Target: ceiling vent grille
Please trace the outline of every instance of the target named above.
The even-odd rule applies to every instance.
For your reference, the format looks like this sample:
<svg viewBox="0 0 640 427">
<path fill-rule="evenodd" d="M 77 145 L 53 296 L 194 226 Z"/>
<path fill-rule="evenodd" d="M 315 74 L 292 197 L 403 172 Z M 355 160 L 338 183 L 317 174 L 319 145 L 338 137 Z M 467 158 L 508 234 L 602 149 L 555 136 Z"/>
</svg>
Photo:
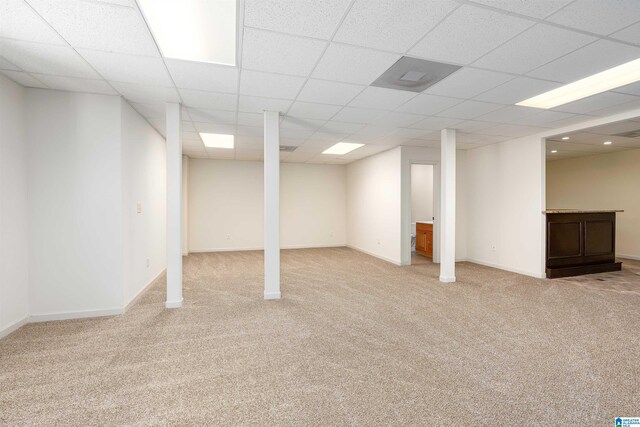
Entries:
<svg viewBox="0 0 640 427">
<path fill-rule="evenodd" d="M 370 85 L 378 87 L 402 90 L 416 92 L 421 92 L 440 81 L 462 67 L 459 66 L 424 60 L 405 56 L 401 58 Z"/>
<path fill-rule="evenodd" d="M 281 145 L 280 147 L 280 151 L 283 152 L 292 152 L 296 150 L 297 148 L 297 146 L 287 146 Z"/>
</svg>

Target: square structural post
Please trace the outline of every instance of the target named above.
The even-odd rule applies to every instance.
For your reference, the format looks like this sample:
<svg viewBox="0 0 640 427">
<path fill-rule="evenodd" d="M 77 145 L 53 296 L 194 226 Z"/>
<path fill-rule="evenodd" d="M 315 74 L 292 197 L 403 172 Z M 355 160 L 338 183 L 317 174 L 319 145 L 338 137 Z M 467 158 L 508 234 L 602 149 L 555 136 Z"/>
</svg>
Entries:
<svg viewBox="0 0 640 427">
<path fill-rule="evenodd" d="M 167 103 L 166 108 L 166 166 L 167 170 L 166 183 L 166 198 L 167 208 L 166 223 L 167 231 L 166 236 L 167 258 L 167 293 L 166 308 L 178 308 L 182 306 L 182 223 L 181 219 L 182 213 L 182 160 L 181 105 L 177 103 Z"/>
<path fill-rule="evenodd" d="M 271 111 L 264 111 L 264 300 L 281 299 L 280 282 L 280 205 L 279 196 L 280 182 L 279 112 Z"/>
<path fill-rule="evenodd" d="M 441 132 L 441 175 L 440 232 L 440 274 L 439 281 L 449 283 L 456 281 L 455 272 L 456 195 L 456 133 L 455 129 L 443 129 Z"/>
</svg>

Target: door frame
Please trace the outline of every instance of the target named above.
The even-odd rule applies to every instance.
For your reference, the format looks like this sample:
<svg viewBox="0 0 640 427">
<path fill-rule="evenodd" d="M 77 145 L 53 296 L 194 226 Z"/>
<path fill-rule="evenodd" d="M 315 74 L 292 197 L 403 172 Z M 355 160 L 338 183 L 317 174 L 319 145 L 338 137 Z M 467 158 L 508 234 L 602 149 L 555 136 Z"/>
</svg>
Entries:
<svg viewBox="0 0 640 427">
<path fill-rule="evenodd" d="M 408 225 L 409 230 L 411 231 L 411 204 L 412 200 L 411 191 L 411 165 L 428 165 L 433 166 L 433 215 L 434 219 L 433 230 L 433 255 L 432 262 L 439 265 L 440 259 L 440 190 L 440 162 L 434 161 L 409 161 L 408 182 L 409 188 L 407 193 L 408 195 L 408 208 L 403 219 Z M 411 265 L 411 239 L 408 237 L 408 260 L 404 260 L 403 265 Z"/>
</svg>

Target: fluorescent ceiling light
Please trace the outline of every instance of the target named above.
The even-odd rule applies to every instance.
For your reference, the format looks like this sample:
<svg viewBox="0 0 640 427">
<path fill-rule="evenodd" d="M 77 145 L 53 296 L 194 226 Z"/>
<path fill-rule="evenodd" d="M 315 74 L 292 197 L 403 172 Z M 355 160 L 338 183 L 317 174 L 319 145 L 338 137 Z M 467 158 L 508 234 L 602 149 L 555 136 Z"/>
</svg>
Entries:
<svg viewBox="0 0 640 427">
<path fill-rule="evenodd" d="M 602 144 L 607 145 L 612 145 L 612 141 L 606 141 Z"/>
<path fill-rule="evenodd" d="M 164 57 L 194 61 L 222 64 L 236 66 L 236 0 L 137 0 L 155 39 Z"/>
<path fill-rule="evenodd" d="M 202 139 L 205 146 L 209 148 L 217 148 L 234 149 L 234 135 L 221 134 L 207 133 L 199 133 Z"/>
<path fill-rule="evenodd" d="M 563 86 L 542 94 L 517 103 L 516 105 L 523 106 L 546 109 L 552 108 L 561 105 L 613 89 L 633 83 L 640 80 L 640 58 L 632 61 L 612 68 Z"/>
<path fill-rule="evenodd" d="M 339 142 L 322 152 L 322 154 L 326 154 L 343 155 L 363 146 L 365 144 L 355 143 L 343 142 Z"/>
</svg>

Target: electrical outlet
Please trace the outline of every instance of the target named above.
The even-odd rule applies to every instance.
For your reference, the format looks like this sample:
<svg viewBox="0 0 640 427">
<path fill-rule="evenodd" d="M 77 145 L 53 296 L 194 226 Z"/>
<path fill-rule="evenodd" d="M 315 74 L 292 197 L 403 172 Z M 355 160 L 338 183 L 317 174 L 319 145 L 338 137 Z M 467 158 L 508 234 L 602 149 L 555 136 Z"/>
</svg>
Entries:
<svg viewBox="0 0 640 427">
<path fill-rule="evenodd" d="M 137 203 L 137 212 L 138 214 L 142 213 L 142 205 L 141 203 Z"/>
<path fill-rule="evenodd" d="M 496 250 L 496 245 L 494 244 L 491 245 L 491 250 L 495 252 Z"/>
</svg>

